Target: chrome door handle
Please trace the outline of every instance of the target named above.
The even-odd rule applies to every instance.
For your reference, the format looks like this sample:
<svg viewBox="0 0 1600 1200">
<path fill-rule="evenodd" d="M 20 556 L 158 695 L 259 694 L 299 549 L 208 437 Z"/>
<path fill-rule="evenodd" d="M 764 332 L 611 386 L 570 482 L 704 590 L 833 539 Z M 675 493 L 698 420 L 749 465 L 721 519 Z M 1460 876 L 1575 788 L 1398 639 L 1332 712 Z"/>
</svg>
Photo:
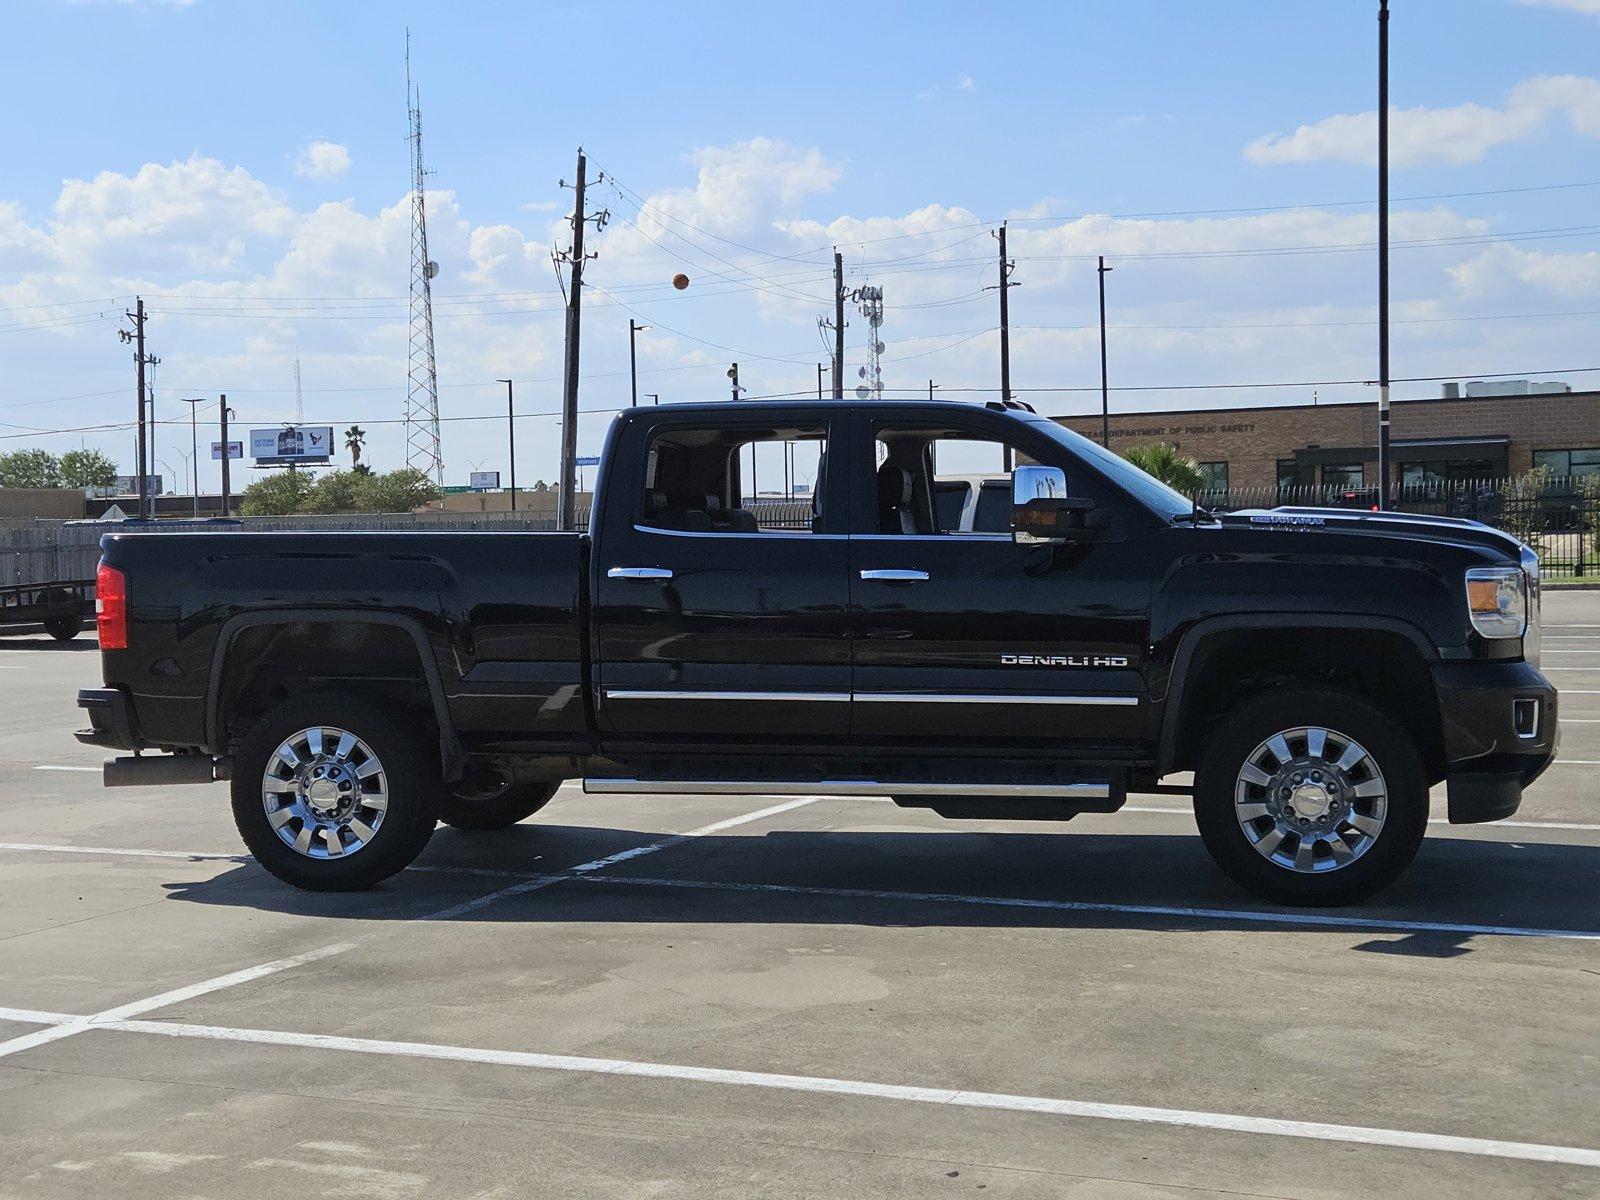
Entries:
<svg viewBox="0 0 1600 1200">
<path fill-rule="evenodd" d="M 864 569 L 859 572 L 861 580 L 870 581 L 899 582 L 913 582 L 926 581 L 930 578 L 926 571 L 910 569 Z"/>
<path fill-rule="evenodd" d="M 617 566 L 609 569 L 606 576 L 612 579 L 624 579 L 641 581 L 662 580 L 669 580 L 673 578 L 673 571 L 669 569 L 653 567 L 627 567 Z"/>
</svg>

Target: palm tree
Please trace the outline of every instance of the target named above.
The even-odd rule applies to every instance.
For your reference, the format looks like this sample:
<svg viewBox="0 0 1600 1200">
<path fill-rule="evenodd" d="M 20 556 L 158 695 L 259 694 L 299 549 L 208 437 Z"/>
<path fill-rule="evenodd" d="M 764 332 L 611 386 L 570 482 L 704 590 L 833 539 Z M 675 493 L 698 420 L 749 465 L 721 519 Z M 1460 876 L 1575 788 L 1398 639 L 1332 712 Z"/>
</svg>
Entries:
<svg viewBox="0 0 1600 1200">
<path fill-rule="evenodd" d="M 1204 489 L 1205 480 L 1196 461 L 1180 453 L 1175 446 L 1159 441 L 1131 447 L 1123 455 L 1131 463 L 1163 483 L 1188 496 L 1195 496 Z"/>
<path fill-rule="evenodd" d="M 360 460 L 366 432 L 357 425 L 353 425 L 344 432 L 344 446 L 350 451 L 352 458 L 352 469 L 359 469 L 361 465 Z"/>
</svg>

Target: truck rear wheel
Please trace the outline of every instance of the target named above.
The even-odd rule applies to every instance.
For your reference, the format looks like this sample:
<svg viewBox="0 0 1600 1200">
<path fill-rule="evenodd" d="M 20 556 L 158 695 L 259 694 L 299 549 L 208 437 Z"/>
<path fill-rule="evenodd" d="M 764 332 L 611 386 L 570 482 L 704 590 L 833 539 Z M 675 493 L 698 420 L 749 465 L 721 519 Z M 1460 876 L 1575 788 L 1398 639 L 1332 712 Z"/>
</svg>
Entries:
<svg viewBox="0 0 1600 1200">
<path fill-rule="evenodd" d="M 237 826 L 249 850 L 270 873 L 295 886 L 318 891 L 344 891 L 368 888 L 408 867 L 426 846 L 434 827 L 440 773 L 417 730 L 406 728 L 370 705 L 330 692 L 288 699 L 259 720 L 246 736 L 233 762 L 232 805 Z"/>
<path fill-rule="evenodd" d="M 1225 716 L 1195 776 L 1194 807 L 1200 835 L 1215 861 L 1239 885 L 1279 903 L 1299 905 L 1343 905 L 1363 900 L 1393 882 L 1413 860 L 1427 825 L 1428 791 L 1420 754 L 1400 725 L 1357 696 L 1322 689 L 1297 687 L 1275 690 Z"/>
<path fill-rule="evenodd" d="M 559 783 L 548 781 L 507 781 L 496 775 L 480 776 L 469 773 L 468 777 L 444 793 L 439 809 L 439 820 L 448 825 L 466 831 L 493 831 L 509 828 L 542 809 L 554 795 Z"/>
</svg>

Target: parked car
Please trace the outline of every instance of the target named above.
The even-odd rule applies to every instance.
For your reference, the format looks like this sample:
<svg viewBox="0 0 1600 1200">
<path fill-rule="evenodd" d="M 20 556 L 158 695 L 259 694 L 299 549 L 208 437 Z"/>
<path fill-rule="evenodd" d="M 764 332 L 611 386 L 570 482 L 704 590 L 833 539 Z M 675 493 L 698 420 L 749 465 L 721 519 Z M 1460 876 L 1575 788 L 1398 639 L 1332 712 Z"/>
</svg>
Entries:
<svg viewBox="0 0 1600 1200">
<path fill-rule="evenodd" d="M 1513 538 L 1474 522 L 1332 509 L 1275 509 L 1214 516 L 1101 447 L 1018 405 L 812 402 L 697 404 L 627 409 L 613 422 L 589 532 L 117 533 L 105 537 L 98 581 L 105 686 L 79 695 L 92 723 L 82 741 L 133 753 L 107 763 L 108 784 L 231 780 L 233 812 L 246 845 L 280 879 L 315 890 L 368 887 L 412 863 L 440 821 L 470 829 L 503 828 L 540 810 L 565 778 L 597 793 L 882 795 L 950 817 L 1061 820 L 1120 808 L 1128 795 L 1187 771 L 1203 843 L 1237 883 L 1284 903 L 1354 902 L 1389 884 L 1410 862 L 1428 823 L 1430 785 L 1444 781 L 1452 823 L 1507 818 L 1557 748 L 1557 692 L 1539 670 L 1539 561 Z M 740 453 L 753 443 L 815 442 L 821 465 L 809 528 L 763 529 L 748 505 Z M 943 441 L 990 442 L 1014 455 L 1004 529 L 944 511 L 933 465 Z"/>
</svg>

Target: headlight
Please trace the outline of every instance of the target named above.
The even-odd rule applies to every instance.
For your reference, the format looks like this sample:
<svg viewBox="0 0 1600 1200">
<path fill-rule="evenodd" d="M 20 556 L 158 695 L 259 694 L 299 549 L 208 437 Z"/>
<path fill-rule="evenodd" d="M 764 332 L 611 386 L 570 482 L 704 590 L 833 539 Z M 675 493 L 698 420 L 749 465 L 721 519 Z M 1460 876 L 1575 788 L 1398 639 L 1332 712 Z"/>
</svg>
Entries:
<svg viewBox="0 0 1600 1200">
<path fill-rule="evenodd" d="M 1470 616 L 1474 628 L 1485 638 L 1521 637 L 1527 628 L 1527 595 L 1524 573 L 1520 567 L 1496 567 L 1492 568 L 1471 568 L 1466 573 L 1466 591 Z"/>
</svg>

